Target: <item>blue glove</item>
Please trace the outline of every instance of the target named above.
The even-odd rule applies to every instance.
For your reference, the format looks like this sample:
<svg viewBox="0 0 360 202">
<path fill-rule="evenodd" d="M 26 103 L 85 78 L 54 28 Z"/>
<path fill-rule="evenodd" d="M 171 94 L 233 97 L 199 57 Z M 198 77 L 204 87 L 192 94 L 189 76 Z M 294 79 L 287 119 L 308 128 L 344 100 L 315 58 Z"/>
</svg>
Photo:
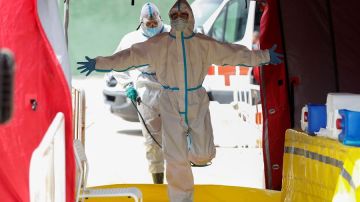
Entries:
<svg viewBox="0 0 360 202">
<path fill-rule="evenodd" d="M 126 96 L 133 101 L 137 101 L 136 100 L 138 96 L 136 89 L 132 86 L 131 86 L 127 88 L 126 91 Z"/>
<path fill-rule="evenodd" d="M 87 72 L 86 75 L 87 76 L 92 73 L 95 69 L 96 61 L 95 59 L 92 59 L 87 56 L 85 56 L 85 60 L 86 58 L 87 62 L 77 62 L 77 64 L 82 65 L 76 69 L 81 70 L 80 74 L 81 73 Z"/>
<path fill-rule="evenodd" d="M 275 52 L 275 50 L 277 47 L 277 46 L 275 43 L 270 50 L 269 48 L 270 62 L 270 64 L 274 64 L 275 65 L 279 64 L 283 62 L 281 58 L 282 56 L 283 58 L 283 54 L 282 54 Z"/>
</svg>

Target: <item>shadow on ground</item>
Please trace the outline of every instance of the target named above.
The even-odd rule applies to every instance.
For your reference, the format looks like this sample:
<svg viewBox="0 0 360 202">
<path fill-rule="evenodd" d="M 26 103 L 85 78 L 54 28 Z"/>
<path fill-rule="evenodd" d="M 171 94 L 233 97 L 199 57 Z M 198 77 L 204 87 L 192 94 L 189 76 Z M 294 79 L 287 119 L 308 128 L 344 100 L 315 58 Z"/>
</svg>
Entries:
<svg viewBox="0 0 360 202">
<path fill-rule="evenodd" d="M 132 136 L 141 136 L 142 138 L 142 131 L 137 129 L 129 129 L 127 130 L 118 130 L 117 133 L 120 134 Z"/>
</svg>

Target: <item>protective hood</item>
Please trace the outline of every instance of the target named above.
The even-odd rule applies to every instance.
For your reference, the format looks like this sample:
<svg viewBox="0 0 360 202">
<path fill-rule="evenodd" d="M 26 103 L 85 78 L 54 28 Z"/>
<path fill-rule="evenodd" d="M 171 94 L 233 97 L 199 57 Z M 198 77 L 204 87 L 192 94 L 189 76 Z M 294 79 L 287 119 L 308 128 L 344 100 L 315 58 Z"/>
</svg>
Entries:
<svg viewBox="0 0 360 202">
<path fill-rule="evenodd" d="M 150 37 L 160 33 L 163 28 L 163 24 L 161 18 L 159 10 L 156 6 L 155 4 L 149 2 L 144 4 L 141 10 L 140 19 L 139 18 L 140 22 L 141 29 L 144 35 Z M 149 28 L 145 25 L 148 20 L 151 20 L 149 19 L 154 19 L 158 22 L 158 26 L 154 28 Z"/>
<path fill-rule="evenodd" d="M 192 35 L 194 28 L 195 21 L 193 13 L 191 8 L 189 4 L 186 0 L 178 0 L 172 7 L 169 12 L 169 17 L 173 12 L 177 12 L 179 11 L 183 12 L 187 12 L 189 15 L 186 27 L 183 32 L 185 36 L 189 36 Z M 174 36 L 176 35 L 176 31 L 173 26 L 173 22 L 170 17 L 171 23 L 171 29 L 170 33 Z"/>
</svg>

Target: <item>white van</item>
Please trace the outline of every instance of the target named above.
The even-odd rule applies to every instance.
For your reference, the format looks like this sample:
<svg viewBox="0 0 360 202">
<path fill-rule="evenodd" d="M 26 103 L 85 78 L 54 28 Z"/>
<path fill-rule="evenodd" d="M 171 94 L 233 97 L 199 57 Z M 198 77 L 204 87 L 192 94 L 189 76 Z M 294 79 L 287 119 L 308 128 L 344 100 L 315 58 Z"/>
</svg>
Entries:
<svg viewBox="0 0 360 202">
<path fill-rule="evenodd" d="M 191 5 L 196 19 L 195 26 L 195 30 L 212 37 L 219 41 L 244 45 L 250 49 L 253 49 L 253 34 L 255 30 L 259 31 L 261 12 L 259 7 L 255 1 L 243 0 L 195 0 Z M 214 65 L 209 68 L 207 77 L 205 78 L 204 85 L 207 89 L 210 99 L 221 104 L 232 104 L 237 111 L 242 123 L 255 125 L 261 132 L 262 128 L 262 110 L 260 92 L 260 87 L 255 80 L 253 76 L 253 68 L 249 67 L 229 66 L 224 67 L 222 66 Z"/>
<path fill-rule="evenodd" d="M 195 29 L 196 31 L 210 36 L 219 41 L 244 45 L 250 49 L 252 49 L 253 36 L 254 30 L 259 30 L 261 13 L 257 7 L 255 1 L 243 0 L 195 0 L 191 5 L 196 20 L 195 23 Z M 204 85 L 208 92 L 210 99 L 218 102 L 221 104 L 229 104 L 235 101 L 234 90 L 235 84 L 231 83 L 230 78 L 234 76 L 248 80 L 253 84 L 251 77 L 252 77 L 252 67 L 250 70 L 249 79 L 240 74 L 242 67 L 227 66 L 225 67 L 214 65 L 209 68 L 208 76 L 204 79 Z"/>
<path fill-rule="evenodd" d="M 256 3 L 255 1 L 241 0 L 195 0 L 191 5 L 196 20 L 195 23 L 195 31 L 208 35 L 219 41 L 244 45 L 251 49 L 252 43 L 252 39 L 254 28 L 258 29 L 260 19 L 256 19 L 259 22 L 255 22 L 255 13 Z"/>
</svg>

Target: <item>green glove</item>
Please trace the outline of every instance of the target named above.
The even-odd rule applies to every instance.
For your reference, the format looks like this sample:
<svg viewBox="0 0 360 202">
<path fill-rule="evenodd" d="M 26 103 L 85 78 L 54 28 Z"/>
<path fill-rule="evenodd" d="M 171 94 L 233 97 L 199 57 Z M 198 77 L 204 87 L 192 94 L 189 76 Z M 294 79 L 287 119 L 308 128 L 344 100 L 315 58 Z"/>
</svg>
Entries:
<svg viewBox="0 0 360 202">
<path fill-rule="evenodd" d="M 136 89 L 132 86 L 131 86 L 127 88 L 126 91 L 126 96 L 133 101 L 137 101 L 136 100 L 138 96 Z"/>
</svg>

